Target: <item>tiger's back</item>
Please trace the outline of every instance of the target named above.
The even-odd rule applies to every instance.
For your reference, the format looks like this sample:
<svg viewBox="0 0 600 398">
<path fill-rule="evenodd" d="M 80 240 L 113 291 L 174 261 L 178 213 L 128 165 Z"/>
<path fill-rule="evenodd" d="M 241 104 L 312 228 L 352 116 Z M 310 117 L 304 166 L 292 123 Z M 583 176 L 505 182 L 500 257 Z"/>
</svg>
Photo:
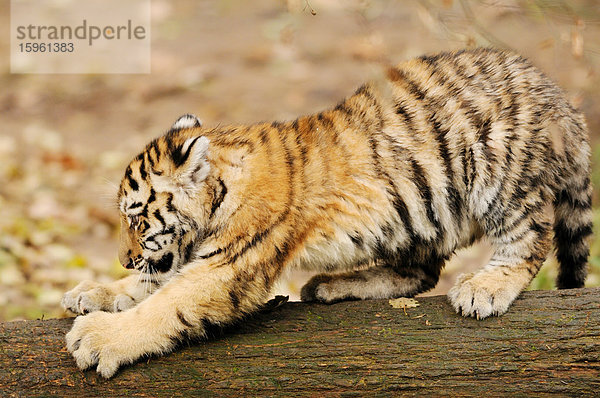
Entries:
<svg viewBox="0 0 600 398">
<path fill-rule="evenodd" d="M 255 157 L 249 156 L 249 169 L 263 171 L 260 175 L 253 174 L 245 192 L 253 186 L 260 192 L 248 196 L 260 197 L 270 191 L 269 203 L 278 202 L 271 197 L 285 198 L 278 208 L 265 209 L 264 213 L 279 222 L 269 224 L 273 248 L 284 247 L 290 252 L 287 263 L 317 270 L 344 270 L 369 261 L 383 262 L 403 269 L 403 276 L 427 273 L 419 291 L 434 287 L 444 261 L 455 249 L 466 246 L 483 236 L 500 244 L 503 240 L 517 238 L 531 228 L 547 229 L 548 220 L 544 208 L 557 200 L 556 236 L 581 235 L 579 241 L 563 245 L 558 240 L 559 258 L 563 247 L 560 287 L 581 286 L 585 275 L 586 236 L 590 231 L 589 147 L 583 117 L 569 105 L 560 89 L 527 61 L 517 55 L 484 49 L 421 57 L 388 70 L 387 81 L 365 85 L 333 109 L 285 123 L 262 124 L 215 132 L 210 141 L 225 148 L 237 147 L 244 139 L 256 144 Z M 514 255 L 545 257 L 549 245 L 538 243 Z M 577 218 L 579 209 L 579 224 L 569 229 L 562 217 Z M 532 275 L 540 267 L 537 262 L 527 267 Z M 527 245 L 546 240 L 536 236 Z M 258 229 L 247 234 L 249 238 L 262 232 Z M 506 248 L 510 257 L 519 248 Z M 314 299 L 314 292 L 306 292 L 306 299 Z"/>
</svg>

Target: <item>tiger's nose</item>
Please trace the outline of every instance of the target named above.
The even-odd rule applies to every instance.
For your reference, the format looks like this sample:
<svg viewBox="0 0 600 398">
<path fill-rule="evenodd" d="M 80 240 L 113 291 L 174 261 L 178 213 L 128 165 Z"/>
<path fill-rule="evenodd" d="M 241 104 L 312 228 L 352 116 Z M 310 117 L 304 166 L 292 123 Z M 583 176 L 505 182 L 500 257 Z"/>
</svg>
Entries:
<svg viewBox="0 0 600 398">
<path fill-rule="evenodd" d="M 128 263 L 122 264 L 124 268 L 128 269 L 132 269 L 134 268 L 134 264 L 133 259 L 129 259 Z"/>
</svg>

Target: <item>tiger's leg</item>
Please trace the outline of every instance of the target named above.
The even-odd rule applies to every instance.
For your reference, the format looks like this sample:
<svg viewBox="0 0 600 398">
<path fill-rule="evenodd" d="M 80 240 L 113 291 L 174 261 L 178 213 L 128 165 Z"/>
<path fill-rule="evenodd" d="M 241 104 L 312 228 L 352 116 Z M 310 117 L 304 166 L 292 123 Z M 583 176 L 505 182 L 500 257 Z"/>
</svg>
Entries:
<svg viewBox="0 0 600 398">
<path fill-rule="evenodd" d="M 317 275 L 307 282 L 301 291 L 301 301 L 318 301 L 326 303 L 332 303 L 343 300 L 354 299 L 374 299 L 404 297 L 410 297 L 433 288 L 437 283 L 444 261 L 437 260 L 422 266 L 403 267 L 399 265 L 384 265 L 357 271 L 339 274 L 323 274 Z"/>
<path fill-rule="evenodd" d="M 191 263 L 183 268 L 156 292 L 133 308 L 122 312 L 112 313 L 98 311 L 76 318 L 71 331 L 66 335 L 67 349 L 74 357 L 79 367 L 84 370 L 97 364 L 97 372 L 107 378 L 113 376 L 120 365 L 132 363 L 144 355 L 163 354 L 171 351 L 185 337 L 199 337 L 205 335 L 207 326 L 211 324 L 225 325 L 255 310 L 266 301 L 271 284 L 277 275 L 277 269 L 262 265 L 240 268 L 229 265 L 214 267 L 205 264 Z"/>
<path fill-rule="evenodd" d="M 117 312 L 123 311 L 136 305 L 158 289 L 159 283 L 146 274 L 134 274 L 113 282 L 107 283 L 100 283 L 92 281 L 84 281 L 80 283 L 74 288 L 64 294 L 61 303 L 63 308 L 77 314 L 85 314 L 90 312 L 99 311 Z"/>
<path fill-rule="evenodd" d="M 550 250 L 552 241 L 551 226 L 548 215 L 540 211 L 522 219 L 518 218 L 507 226 L 508 230 L 500 234 L 487 234 L 488 238 L 495 248 L 495 252 L 489 263 L 479 272 L 460 275 L 456 284 L 448 293 L 449 298 L 456 311 L 464 316 L 470 316 L 482 319 L 492 315 L 500 315 L 506 312 L 519 293 L 527 287 L 538 271 Z"/>
</svg>

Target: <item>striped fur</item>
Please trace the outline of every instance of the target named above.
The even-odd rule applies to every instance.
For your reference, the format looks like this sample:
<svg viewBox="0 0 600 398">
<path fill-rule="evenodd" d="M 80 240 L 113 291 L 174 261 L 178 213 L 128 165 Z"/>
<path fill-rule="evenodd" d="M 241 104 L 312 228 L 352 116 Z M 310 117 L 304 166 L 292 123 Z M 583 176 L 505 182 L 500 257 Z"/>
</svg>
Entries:
<svg viewBox="0 0 600 398">
<path fill-rule="evenodd" d="M 387 70 L 385 79 L 366 84 L 334 108 L 289 122 L 206 128 L 188 114 L 164 136 L 155 140 L 128 166 L 119 195 L 122 228 L 121 263 L 138 269 L 162 288 L 131 300 L 135 308 L 114 314 L 94 313 L 78 319 L 67 337 L 68 346 L 82 368 L 98 363 L 98 371 L 109 378 L 120 365 L 146 354 L 168 352 L 182 335 L 204 335 L 205 324 L 227 324 L 255 310 L 267 297 L 274 282 L 285 269 L 300 268 L 321 271 L 302 290 L 302 299 L 331 303 L 339 300 L 411 296 L 435 287 L 446 259 L 456 250 L 484 237 L 496 250 L 488 265 L 474 274 L 462 275 L 448 295 L 458 313 L 479 318 L 502 314 L 536 274 L 555 242 L 560 265 L 559 288 L 583 287 L 591 228 L 590 150 L 584 119 L 568 102 L 561 90 L 525 59 L 509 53 L 485 49 L 419 57 Z M 121 342 L 134 340 L 133 348 L 124 349 Z"/>
</svg>

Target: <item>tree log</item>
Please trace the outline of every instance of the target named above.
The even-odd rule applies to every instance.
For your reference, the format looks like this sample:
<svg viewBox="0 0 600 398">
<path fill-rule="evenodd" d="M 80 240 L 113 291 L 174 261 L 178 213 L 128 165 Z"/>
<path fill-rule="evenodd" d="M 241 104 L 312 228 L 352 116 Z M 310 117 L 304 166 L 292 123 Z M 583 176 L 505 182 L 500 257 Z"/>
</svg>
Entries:
<svg viewBox="0 0 600 398">
<path fill-rule="evenodd" d="M 543 396 L 554 394 L 561 396 L 598 396 L 600 392 L 600 288 L 556 291 L 524 292 L 505 315 L 480 321 L 457 316 L 443 296 L 418 298 L 419 306 L 415 308 L 394 308 L 385 300 L 343 302 L 334 305 L 287 303 L 268 312 L 259 313 L 205 341 L 184 344 L 170 355 L 145 359 L 122 369 L 110 380 L 101 379 L 94 370 L 80 372 L 65 347 L 64 336 L 71 326 L 72 319 L 9 322 L 0 324 L 0 395 L 17 396 L 226 396 L 390 396 Z"/>
</svg>

